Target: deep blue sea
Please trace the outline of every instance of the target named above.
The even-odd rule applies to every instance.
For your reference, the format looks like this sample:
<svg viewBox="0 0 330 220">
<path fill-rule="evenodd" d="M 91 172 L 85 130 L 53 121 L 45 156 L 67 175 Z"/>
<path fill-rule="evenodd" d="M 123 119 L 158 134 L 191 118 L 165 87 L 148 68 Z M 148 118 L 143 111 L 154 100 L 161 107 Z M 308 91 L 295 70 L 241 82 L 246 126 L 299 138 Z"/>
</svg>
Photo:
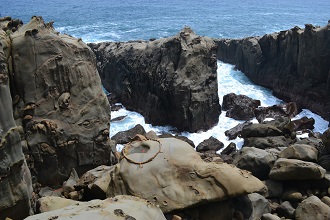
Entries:
<svg viewBox="0 0 330 220">
<path fill-rule="evenodd" d="M 330 0 L 242 0 L 192 0 L 188 1 L 174 0 L 124 0 L 120 1 L 108 0 L 55 0 L 51 1 L 35 0 L 2 0 L 0 6 L 0 17 L 9 16 L 22 19 L 24 23 L 28 22 L 32 15 L 41 15 L 46 22 L 55 21 L 54 26 L 59 31 L 82 39 L 86 42 L 117 41 L 123 41 L 166 37 L 174 35 L 187 25 L 191 27 L 197 34 L 217 38 L 237 38 L 261 35 L 291 28 L 295 26 L 303 27 L 308 23 L 321 26 L 326 25 L 330 19 Z M 218 62 L 218 76 L 219 96 L 221 101 L 223 95 L 232 92 L 239 94 L 244 94 L 261 101 L 262 105 L 266 106 L 281 103 L 281 101 L 272 95 L 270 90 L 255 85 L 242 73 L 235 70 L 231 65 Z M 139 124 L 143 125 L 147 131 L 153 130 L 158 133 L 171 132 L 176 128 L 154 126 L 145 123 L 144 119 L 140 114 L 123 109 L 112 113 L 112 118 L 126 115 L 125 119 L 119 122 L 111 123 L 110 136 Z M 196 133 L 183 132 L 182 135 L 186 136 L 197 144 L 211 136 L 218 138 L 226 145 L 230 142 L 224 135 L 224 131 L 233 127 L 240 122 L 227 118 L 224 111 L 220 116 L 218 125 L 208 131 Z M 328 127 L 328 122 L 308 110 L 303 110 L 297 118 L 304 116 L 312 117 L 316 120 L 315 131 L 324 132 Z M 234 142 L 240 147 L 244 141 L 238 137 Z"/>
<path fill-rule="evenodd" d="M 73 0 L 54 0 L 50 1 L 38 0 L 2 0 L 0 6 L 0 16 L 10 16 L 22 19 L 25 23 L 29 21 L 32 15 L 41 15 L 47 21 L 55 21 L 54 26 L 60 31 L 81 38 L 87 42 L 112 41 L 121 41 L 167 37 L 175 34 L 186 25 L 190 26 L 198 34 L 218 38 L 237 38 L 249 36 L 261 35 L 286 29 L 296 26 L 304 27 L 304 24 L 310 23 L 322 26 L 326 25 L 330 17 L 330 0 L 206 0 L 191 0 L 187 1 L 177 0 Z"/>
</svg>

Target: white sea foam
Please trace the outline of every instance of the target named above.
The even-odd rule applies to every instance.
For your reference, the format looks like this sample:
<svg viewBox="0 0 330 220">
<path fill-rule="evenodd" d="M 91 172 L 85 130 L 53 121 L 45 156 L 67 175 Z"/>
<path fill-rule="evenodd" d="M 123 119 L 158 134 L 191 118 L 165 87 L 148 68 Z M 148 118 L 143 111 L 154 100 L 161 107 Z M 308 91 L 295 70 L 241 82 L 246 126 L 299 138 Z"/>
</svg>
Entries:
<svg viewBox="0 0 330 220">
<path fill-rule="evenodd" d="M 232 92 L 238 94 L 246 95 L 252 98 L 260 100 L 262 106 L 269 106 L 281 103 L 283 102 L 281 100 L 273 96 L 270 90 L 254 84 L 241 72 L 234 70 L 233 66 L 222 62 L 218 62 L 218 77 L 219 95 L 220 103 L 222 103 L 223 96 Z M 214 127 L 207 131 L 194 133 L 186 132 L 182 132 L 181 135 L 185 136 L 193 141 L 196 146 L 204 140 L 209 138 L 212 136 L 223 142 L 226 147 L 231 142 L 236 143 L 237 147 L 241 148 L 243 143 L 243 139 L 237 138 L 231 141 L 225 136 L 224 132 L 229 129 L 245 121 L 239 121 L 226 117 L 226 112 L 224 110 L 219 117 L 219 123 Z M 138 124 L 141 124 L 147 132 L 152 130 L 159 134 L 166 132 L 175 134 L 174 133 L 175 128 L 168 126 L 154 126 L 147 124 L 141 114 L 127 110 L 125 108 L 112 112 L 112 119 L 121 116 L 127 116 L 124 120 L 117 122 L 112 122 L 110 128 L 110 135 L 111 137 L 118 132 L 127 130 Z M 306 116 L 315 118 L 315 132 L 324 132 L 328 127 L 328 122 L 318 115 L 315 114 L 308 110 L 305 109 L 293 119 L 297 119 Z M 252 123 L 258 123 L 255 118 Z"/>
</svg>

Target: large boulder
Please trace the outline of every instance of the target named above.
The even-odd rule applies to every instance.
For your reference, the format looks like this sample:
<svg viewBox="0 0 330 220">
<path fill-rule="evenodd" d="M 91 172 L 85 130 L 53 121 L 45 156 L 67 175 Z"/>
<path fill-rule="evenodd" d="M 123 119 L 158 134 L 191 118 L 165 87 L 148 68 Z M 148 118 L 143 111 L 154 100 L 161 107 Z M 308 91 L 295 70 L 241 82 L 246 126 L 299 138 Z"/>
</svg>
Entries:
<svg viewBox="0 0 330 220">
<path fill-rule="evenodd" d="M 104 190 L 104 194 L 108 197 L 120 194 L 125 194 L 134 195 L 152 202 L 159 206 L 164 213 L 189 207 L 216 201 L 221 201 L 254 192 L 263 190 L 264 186 L 261 181 L 256 178 L 246 171 L 225 163 L 209 163 L 203 162 L 197 152 L 188 144 L 180 140 L 173 138 L 162 138 L 158 140 L 137 141 L 129 144 L 123 149 L 123 159 L 116 165 L 108 168 L 108 173 L 104 167 L 102 169 L 90 171 L 81 178 L 80 187 L 90 188 L 89 192 L 93 192 L 93 185 L 99 193 L 100 185 L 108 185 L 108 189 Z M 98 180 L 95 176 L 100 176 L 105 181 Z"/>
<path fill-rule="evenodd" d="M 297 115 L 298 113 L 298 111 L 296 103 L 292 102 L 288 103 L 275 105 L 268 107 L 259 107 L 255 109 L 254 113 L 256 118 L 259 122 L 259 123 L 263 122 L 266 118 L 274 118 L 282 116 L 282 117 L 286 117 L 291 118 Z"/>
<path fill-rule="evenodd" d="M 324 169 L 320 166 L 314 163 L 295 159 L 293 159 L 279 158 L 275 163 L 270 172 L 269 177 L 274 180 L 284 181 L 285 180 L 318 180 L 324 178 L 326 171 L 325 169 Z"/>
<path fill-rule="evenodd" d="M 124 104 L 128 109 L 132 109 L 142 114 L 145 118 L 147 122 L 156 125 L 169 125 L 177 127 L 178 129 L 193 132 L 200 130 L 206 130 L 217 124 L 221 110 L 218 97 L 216 45 L 212 39 L 196 35 L 189 27 L 185 27 L 175 36 L 147 42 L 143 41 L 103 43 L 97 44 L 89 44 L 97 56 L 98 64 L 98 68 L 104 87 L 110 92 L 116 94 L 120 102 Z"/>
<path fill-rule="evenodd" d="M 93 167 L 103 164 L 108 164 L 111 150 L 109 140 L 110 107 L 107 98 L 102 90 L 101 83 L 96 67 L 95 55 L 81 39 L 77 39 L 60 33 L 54 30 L 51 23 L 45 24 L 42 18 L 33 16 L 29 23 L 21 27 L 17 31 L 10 35 L 11 41 L 11 55 L 12 66 L 11 70 L 12 80 L 12 96 L 15 101 L 14 106 L 14 114 L 17 124 L 23 126 L 27 145 L 27 153 L 31 160 L 32 174 L 37 176 L 37 181 L 43 184 L 59 184 L 69 176 L 73 167 L 80 174 Z"/>
<path fill-rule="evenodd" d="M 318 154 L 318 150 L 314 147 L 309 145 L 301 144 L 295 144 L 290 146 L 285 149 L 280 153 L 279 157 L 284 158 L 293 159 L 297 159 L 307 161 L 315 162 L 317 159 Z"/>
<path fill-rule="evenodd" d="M 325 27 L 315 27 L 309 24 L 303 29 L 296 27 L 289 30 L 279 32 L 265 35 L 261 37 L 250 37 L 242 39 L 221 39 L 215 40 L 218 45 L 218 59 L 235 65 L 237 69 L 245 73 L 253 82 L 266 87 L 272 89 L 274 94 L 285 101 L 297 103 L 298 108 L 307 108 L 329 120 L 330 99 L 328 98 L 330 94 L 330 77 L 329 73 L 330 69 L 330 52 L 329 48 L 330 40 L 329 32 L 330 22 Z"/>
<path fill-rule="evenodd" d="M 87 202 L 81 202 L 71 201 L 66 199 L 50 198 L 44 198 L 42 202 L 44 207 L 49 211 L 36 215 L 26 218 L 27 220 L 48 219 L 68 219 L 85 220 L 96 219 L 100 220 L 113 219 L 124 219 L 131 220 L 136 219 L 155 220 L 153 219 L 165 220 L 165 217 L 159 208 L 153 205 L 149 202 L 140 198 L 125 195 L 121 195 L 113 198 L 109 198 L 105 200 L 94 200 Z"/>
<path fill-rule="evenodd" d="M 1 108 L 0 115 L 0 199 L 0 219 L 4 219 L 7 217 L 14 219 L 22 219 L 30 214 L 30 199 L 32 195 L 32 186 L 30 172 L 27 166 L 22 148 L 20 133 L 21 127 L 15 123 L 13 116 L 12 100 L 11 91 L 9 85 L 9 80 L 10 76 L 9 71 L 11 67 L 7 62 L 11 53 L 11 47 L 10 40 L 6 32 L 0 29 L 0 104 Z"/>
<path fill-rule="evenodd" d="M 330 207 L 321 201 L 318 197 L 314 196 L 309 197 L 299 204 L 295 211 L 295 219 L 300 220 L 310 219 L 317 220 L 328 220 L 330 217 Z"/>
<path fill-rule="evenodd" d="M 276 136 L 280 136 L 282 135 L 282 131 L 275 127 L 271 125 L 267 124 L 252 124 L 250 125 L 244 126 L 241 132 L 241 136 L 242 138 L 259 137 Z"/>
<path fill-rule="evenodd" d="M 228 112 L 226 112 L 226 116 L 237 120 L 250 120 L 254 118 L 255 117 L 254 112 L 255 109 L 260 105 L 260 101 L 259 100 L 255 100 L 247 96 L 243 95 L 237 95 L 233 93 L 229 93 L 223 97 L 222 109 Z"/>
</svg>

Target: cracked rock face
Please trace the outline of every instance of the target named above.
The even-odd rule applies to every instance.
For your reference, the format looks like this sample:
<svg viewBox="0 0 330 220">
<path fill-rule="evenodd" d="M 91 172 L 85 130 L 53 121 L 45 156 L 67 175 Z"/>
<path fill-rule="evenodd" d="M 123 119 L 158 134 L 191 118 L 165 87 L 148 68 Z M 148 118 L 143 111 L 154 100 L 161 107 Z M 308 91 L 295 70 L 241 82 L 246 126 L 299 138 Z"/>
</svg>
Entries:
<svg viewBox="0 0 330 220">
<path fill-rule="evenodd" d="M 169 125 L 177 127 L 180 130 L 195 132 L 199 130 L 206 130 L 217 124 L 219 115 L 221 111 L 218 95 L 217 76 L 217 64 L 216 51 L 217 47 L 213 40 L 207 37 L 201 37 L 197 35 L 188 27 L 187 27 L 175 36 L 147 42 L 143 41 L 129 42 L 109 42 L 89 45 L 96 54 L 98 63 L 98 68 L 104 87 L 109 91 L 118 96 L 120 102 L 124 104 L 128 109 L 132 109 L 142 114 L 145 118 L 147 122 L 156 125 Z"/>
<path fill-rule="evenodd" d="M 14 116 L 18 124 L 23 126 L 27 145 L 26 153 L 32 174 L 36 175 L 41 184 L 59 184 L 68 177 L 73 167 L 80 173 L 101 164 L 108 164 L 110 159 L 109 129 L 110 109 L 107 99 L 101 88 L 101 82 L 95 64 L 95 55 L 81 40 L 56 32 L 51 23 L 45 24 L 41 17 L 32 17 L 31 21 L 10 35 L 11 42 L 12 76 L 12 96 L 15 101 L 14 106 Z"/>
<path fill-rule="evenodd" d="M 12 98 L 10 93 L 8 67 L 7 61 L 10 55 L 10 39 L 6 32 L 0 29 L 0 104 L 1 108 L 0 115 L 0 219 L 4 219 L 8 217 L 15 219 L 22 219 L 29 215 L 30 211 L 30 199 L 32 192 L 32 188 L 30 172 L 27 167 L 22 149 L 20 134 L 21 127 L 17 126 L 14 120 L 12 112 Z"/>
<path fill-rule="evenodd" d="M 88 172 L 82 176 L 79 182 L 78 187 L 84 188 L 84 192 L 90 191 L 96 196 L 104 195 L 102 196 L 112 197 L 116 195 L 134 195 L 152 202 L 158 206 L 165 213 L 193 206 L 201 205 L 212 202 L 225 200 L 242 195 L 263 190 L 264 186 L 262 182 L 247 171 L 238 169 L 237 167 L 224 163 L 207 163 L 202 160 L 197 152 L 187 143 L 174 138 L 162 138 L 155 141 L 150 140 L 133 142 L 127 147 L 123 151 L 124 158 L 117 164 L 111 167 L 102 166 Z"/>
</svg>

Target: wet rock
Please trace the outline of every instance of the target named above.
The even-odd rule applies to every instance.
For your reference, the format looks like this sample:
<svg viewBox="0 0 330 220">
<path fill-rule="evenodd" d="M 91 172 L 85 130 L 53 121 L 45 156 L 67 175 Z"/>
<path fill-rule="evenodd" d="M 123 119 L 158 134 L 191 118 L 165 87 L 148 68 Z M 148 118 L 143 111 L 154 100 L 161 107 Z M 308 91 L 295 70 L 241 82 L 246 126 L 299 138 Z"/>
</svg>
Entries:
<svg viewBox="0 0 330 220">
<path fill-rule="evenodd" d="M 201 130 L 207 130 L 217 124 L 221 110 L 218 94 L 217 71 L 216 45 L 211 38 L 198 36 L 188 27 L 184 27 L 175 37 L 163 38 L 154 41 L 110 42 L 89 45 L 95 53 L 98 61 L 98 68 L 103 84 L 108 91 L 116 95 L 121 103 L 127 108 L 141 113 L 145 118 L 146 122 L 155 125 L 170 125 L 175 127 L 182 131 L 195 132 Z"/>
<path fill-rule="evenodd" d="M 293 159 L 297 159 L 307 161 L 314 162 L 317 160 L 318 152 L 316 148 L 312 146 L 308 145 L 300 144 L 295 144 L 290 146 L 285 149 L 280 153 L 279 157 L 284 158 Z"/>
<path fill-rule="evenodd" d="M 161 210 L 154 205 L 147 201 L 136 197 L 130 196 L 121 195 L 116 197 L 103 200 L 94 200 L 87 202 L 79 202 L 73 201 L 73 205 L 71 200 L 63 199 L 60 201 L 48 202 L 48 207 L 51 207 L 52 211 L 48 211 L 43 213 L 26 218 L 27 220 L 42 219 L 64 219 L 70 217 L 70 219 L 75 219 L 90 220 L 91 218 L 96 219 L 125 219 L 129 220 L 138 219 L 152 220 L 155 219 L 164 220 L 166 219 Z"/>
<path fill-rule="evenodd" d="M 275 105 L 268 107 L 259 107 L 255 109 L 254 113 L 256 118 L 259 122 L 259 123 L 263 122 L 266 118 L 275 118 L 281 116 L 292 118 L 298 114 L 298 111 L 296 103 L 292 102 L 288 103 Z"/>
<path fill-rule="evenodd" d="M 329 74 L 330 66 L 328 62 L 330 58 L 330 54 L 329 50 L 324 50 L 324 45 L 328 45 L 330 41 L 328 31 L 330 24 L 328 24 L 322 28 L 306 26 L 305 30 L 296 27 L 289 30 L 265 35 L 261 37 L 251 37 L 240 39 L 219 39 L 214 41 L 218 43 L 218 52 L 217 56 L 219 60 L 236 65 L 237 69 L 245 73 L 253 82 L 273 90 L 273 94 L 285 101 L 292 102 L 296 102 L 299 108 L 304 108 L 309 109 L 325 118 L 329 118 L 330 100 L 329 102 L 330 86 Z"/>
<path fill-rule="evenodd" d="M 243 128 L 244 127 L 248 125 L 250 125 L 253 123 L 251 122 L 247 121 L 243 123 L 241 123 L 230 129 L 225 131 L 225 135 L 230 139 L 228 140 L 232 140 L 235 139 L 240 135 Z"/>
<path fill-rule="evenodd" d="M 236 152 L 237 148 L 236 149 L 236 144 L 232 142 L 228 145 L 228 146 L 221 151 L 221 155 L 229 155 L 235 152 Z"/>
<path fill-rule="evenodd" d="M 302 117 L 301 119 L 293 120 L 285 127 L 291 131 L 299 131 L 308 130 L 313 130 L 314 128 L 315 120 L 312 118 Z"/>
<path fill-rule="evenodd" d="M 249 171 L 255 176 L 262 180 L 268 179 L 268 175 L 270 171 L 271 168 L 277 159 L 277 155 L 273 152 L 268 152 L 268 151 L 252 147 L 245 147 L 241 149 L 241 150 L 234 154 L 233 158 L 234 158 L 233 164 L 237 166 L 239 168 L 244 169 Z"/>
<path fill-rule="evenodd" d="M 275 163 L 270 172 L 269 177 L 274 180 L 281 180 L 279 181 L 288 180 L 315 180 L 324 178 L 326 171 L 325 169 L 324 169 L 320 166 L 314 163 L 293 159 L 279 158 Z"/>
<path fill-rule="evenodd" d="M 252 125 L 244 126 L 243 130 L 242 128 L 241 136 L 242 138 L 259 137 L 276 136 L 280 136 L 282 135 L 282 131 L 275 127 L 271 125 L 267 124 L 250 124 Z"/>
<path fill-rule="evenodd" d="M 116 122 L 124 120 L 127 116 L 120 116 L 115 118 L 114 118 L 109 121 L 111 122 Z"/>
<path fill-rule="evenodd" d="M 245 138 L 243 147 L 255 147 L 260 149 L 277 148 L 284 148 L 289 146 L 292 141 L 291 139 L 288 139 L 283 136 L 275 136 L 273 137 L 269 136 L 263 138 L 257 137 Z"/>
<path fill-rule="evenodd" d="M 116 141 L 117 144 L 125 144 L 131 141 L 137 134 L 144 135 L 146 134 L 146 132 L 143 127 L 139 124 L 134 127 L 126 131 L 123 131 L 119 132 L 113 136 L 112 137 L 111 139 L 115 141 Z"/>
<path fill-rule="evenodd" d="M 119 194 L 132 194 L 152 202 L 159 206 L 164 213 L 191 206 L 195 206 L 209 202 L 224 200 L 241 195 L 263 190 L 264 186 L 259 180 L 246 171 L 241 170 L 231 165 L 224 163 L 219 164 L 215 163 L 204 163 L 197 152 L 187 143 L 174 138 L 161 138 L 157 140 L 136 141 L 131 143 L 124 148 L 122 152 L 122 160 L 116 165 L 108 169 L 108 173 L 103 170 L 99 171 L 95 169 L 94 172 L 100 172 L 100 176 L 110 177 L 110 182 L 106 192 L 107 197 Z M 98 178 L 92 180 L 88 185 L 93 184 Z M 99 176 L 95 173 L 94 176 Z"/>
<path fill-rule="evenodd" d="M 244 95 L 237 95 L 233 93 L 229 93 L 223 97 L 222 110 L 227 111 L 225 116 L 238 120 L 250 120 L 254 118 L 254 109 L 258 107 L 260 105 L 260 101 L 259 100 L 255 100 Z"/>
<path fill-rule="evenodd" d="M 33 165 L 32 174 L 37 177 L 37 181 L 45 185 L 55 185 L 60 184 L 69 177 L 72 167 L 80 174 L 101 164 L 111 164 L 109 159 L 111 153 L 109 141 L 110 109 L 106 96 L 102 90 L 101 83 L 95 64 L 95 56 L 85 43 L 75 38 L 59 33 L 52 28 L 52 23 L 46 24 L 41 17 L 33 16 L 29 22 L 10 35 L 12 44 L 12 69 L 16 69 L 11 82 L 14 86 L 12 92 L 13 97 L 20 96 L 20 105 L 14 105 L 14 112 L 17 112 L 16 120 L 22 123 L 27 143 L 30 151 L 28 155 L 33 158 Z"/>
<path fill-rule="evenodd" d="M 224 144 L 220 141 L 212 136 L 210 138 L 205 140 L 202 142 L 196 147 L 196 151 L 198 152 L 213 151 L 217 151 L 223 148 L 224 146 Z"/>
<path fill-rule="evenodd" d="M 330 218 L 330 207 L 323 203 L 318 197 L 314 196 L 310 196 L 299 204 L 295 212 L 295 219 L 300 220 L 310 219 L 321 220 L 326 220 Z"/>
</svg>

